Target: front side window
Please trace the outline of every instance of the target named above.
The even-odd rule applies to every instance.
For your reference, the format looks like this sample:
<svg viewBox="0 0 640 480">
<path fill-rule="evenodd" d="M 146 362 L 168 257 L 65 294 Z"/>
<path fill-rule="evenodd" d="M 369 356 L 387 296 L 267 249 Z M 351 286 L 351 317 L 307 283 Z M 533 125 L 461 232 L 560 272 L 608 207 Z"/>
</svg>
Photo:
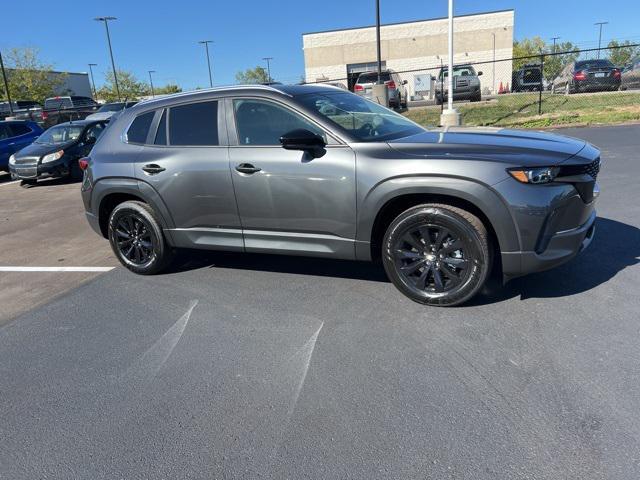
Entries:
<svg viewBox="0 0 640 480">
<path fill-rule="evenodd" d="M 416 124 L 405 117 L 364 98 L 347 92 L 337 92 L 335 93 L 309 94 L 299 97 L 303 104 L 362 142 L 385 141 L 412 135 L 424 131 L 422 127 Z"/>
<path fill-rule="evenodd" d="M 151 111 L 138 116 L 137 116 L 128 129 L 126 136 L 127 142 L 134 143 L 145 144 L 153 118 L 154 118 L 155 112 Z"/>
<path fill-rule="evenodd" d="M 12 136 L 10 131 L 9 130 L 8 126 L 4 125 L 0 125 L 0 140 L 4 140 L 9 138 Z"/>
<path fill-rule="evenodd" d="M 286 108 L 269 101 L 250 99 L 238 99 L 233 101 L 236 120 L 236 125 L 238 133 L 238 140 L 240 145 L 258 145 L 263 146 L 280 145 L 280 136 L 297 129 L 306 129 L 321 136 L 326 140 L 326 134 L 316 126 L 299 115 Z"/>
<path fill-rule="evenodd" d="M 101 123 L 90 126 L 85 135 L 85 141 L 92 141 L 88 139 L 93 139 L 94 143 L 99 138 L 103 131 L 105 127 L 105 125 Z"/>
<path fill-rule="evenodd" d="M 172 107 L 169 110 L 169 143 L 173 146 L 214 146 L 219 145 L 218 132 L 218 101 L 208 101 Z"/>
</svg>

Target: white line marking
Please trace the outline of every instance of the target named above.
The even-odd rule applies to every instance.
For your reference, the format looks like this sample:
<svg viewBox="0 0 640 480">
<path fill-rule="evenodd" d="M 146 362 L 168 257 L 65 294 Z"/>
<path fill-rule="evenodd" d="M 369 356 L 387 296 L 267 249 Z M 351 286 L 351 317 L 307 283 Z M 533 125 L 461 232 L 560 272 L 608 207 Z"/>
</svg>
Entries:
<svg viewBox="0 0 640 480">
<path fill-rule="evenodd" d="M 10 185 L 13 184 L 18 183 L 21 181 L 19 180 L 15 180 L 17 181 L 13 181 L 0 184 L 0 188 L 2 186 Z"/>
<path fill-rule="evenodd" d="M 38 267 L 16 266 L 0 266 L 0 272 L 107 272 L 112 270 L 116 267 Z"/>
</svg>

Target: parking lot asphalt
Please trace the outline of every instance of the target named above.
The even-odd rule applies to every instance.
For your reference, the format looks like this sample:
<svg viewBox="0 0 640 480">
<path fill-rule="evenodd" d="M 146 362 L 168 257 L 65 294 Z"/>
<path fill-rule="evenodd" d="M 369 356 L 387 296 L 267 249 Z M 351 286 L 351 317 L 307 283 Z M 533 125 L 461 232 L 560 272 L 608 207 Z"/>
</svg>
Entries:
<svg viewBox="0 0 640 480">
<path fill-rule="evenodd" d="M 465 307 L 449 309 L 427 308 L 411 302 L 394 289 L 378 266 L 351 262 L 258 255 L 187 253 L 169 275 L 138 277 L 120 268 L 99 276 L 43 305 L 12 319 L 0 331 L 0 478 L 133 478 L 592 479 L 636 479 L 640 470 L 640 204 L 638 197 L 640 126 L 564 130 L 600 146 L 605 163 L 599 179 L 602 188 L 596 237 L 589 248 L 566 266 L 513 281 L 503 290 L 481 296 Z M 112 263 L 106 242 L 94 236 L 82 245 L 97 256 L 82 261 Z M 3 225 L 1 245 L 3 260 L 21 243 Z M 65 281 L 62 273 L 50 281 Z"/>
</svg>

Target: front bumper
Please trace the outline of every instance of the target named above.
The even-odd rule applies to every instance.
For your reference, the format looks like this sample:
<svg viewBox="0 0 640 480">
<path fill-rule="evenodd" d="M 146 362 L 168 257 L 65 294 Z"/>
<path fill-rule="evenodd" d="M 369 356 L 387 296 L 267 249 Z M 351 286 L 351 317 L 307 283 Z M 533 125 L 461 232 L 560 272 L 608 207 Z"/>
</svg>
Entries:
<svg viewBox="0 0 640 480">
<path fill-rule="evenodd" d="M 21 164 L 9 165 L 9 169 L 12 179 L 20 180 L 37 179 L 53 177 L 56 178 L 68 176 L 70 172 L 66 161 L 59 161 L 43 164 Z"/>
<path fill-rule="evenodd" d="M 506 280 L 531 273 L 538 272 L 554 268 L 567 262 L 589 246 L 595 235 L 595 228 L 596 213 L 594 209 L 586 223 L 576 228 L 556 233 L 549 240 L 545 250 L 541 252 L 532 251 L 514 252 L 505 252 L 501 254 L 503 273 Z"/>
</svg>

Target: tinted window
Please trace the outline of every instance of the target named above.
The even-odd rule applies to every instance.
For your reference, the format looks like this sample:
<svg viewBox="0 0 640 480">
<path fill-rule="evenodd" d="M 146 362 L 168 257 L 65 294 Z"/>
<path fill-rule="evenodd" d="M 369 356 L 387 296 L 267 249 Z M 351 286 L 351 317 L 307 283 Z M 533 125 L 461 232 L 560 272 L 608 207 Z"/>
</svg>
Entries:
<svg viewBox="0 0 640 480">
<path fill-rule="evenodd" d="M 453 69 L 453 77 L 464 76 L 475 76 L 476 74 L 474 68 L 471 66 L 462 66 L 458 67 L 454 66 Z M 448 78 L 448 68 L 441 70 L 440 75 L 441 77 Z"/>
<path fill-rule="evenodd" d="M 213 146 L 219 144 L 218 138 L 217 109 L 218 105 L 216 101 L 203 102 L 179 106 L 170 108 L 169 133 L 169 140 L 171 145 L 194 146 Z"/>
<path fill-rule="evenodd" d="M 280 145 L 280 137 L 286 133 L 296 129 L 307 129 L 322 136 L 326 140 L 324 132 L 299 115 L 274 103 L 260 100 L 234 100 L 234 105 L 238 135 L 240 145 Z"/>
<path fill-rule="evenodd" d="M 3 140 L 11 137 L 12 134 L 11 133 L 9 130 L 8 126 L 4 125 L 0 125 L 0 140 Z"/>
<path fill-rule="evenodd" d="M 138 143 L 145 144 L 149 130 L 155 114 L 156 112 L 152 111 L 147 113 L 140 115 L 135 119 L 129 128 L 127 132 L 127 141 L 130 143 Z"/>
<path fill-rule="evenodd" d="M 591 60 L 576 62 L 575 66 L 576 70 L 583 69 L 597 68 L 606 67 L 613 68 L 614 66 L 609 60 L 599 59 L 601 60 L 595 59 L 597 60 Z"/>
<path fill-rule="evenodd" d="M 156 145 L 167 145 L 166 124 L 166 109 L 163 113 L 158 126 L 154 143 Z"/>
<path fill-rule="evenodd" d="M 358 78 L 357 83 L 361 84 L 370 83 L 376 83 L 378 78 L 377 72 L 369 72 L 361 74 Z M 386 82 L 391 80 L 391 74 L 388 72 L 381 72 L 381 78 L 382 82 Z"/>
<path fill-rule="evenodd" d="M 45 109 L 59 109 L 68 108 L 72 106 L 71 99 L 68 97 L 59 97 L 57 98 L 53 98 L 45 100 Z"/>
<path fill-rule="evenodd" d="M 12 131 L 14 136 L 18 136 L 26 134 L 31 132 L 30 128 L 23 124 L 11 124 L 10 127 Z"/>
<path fill-rule="evenodd" d="M 105 125 L 101 123 L 92 126 L 88 128 L 85 134 L 85 141 L 90 138 L 92 138 L 96 141 L 100 136 L 105 128 Z"/>
</svg>

